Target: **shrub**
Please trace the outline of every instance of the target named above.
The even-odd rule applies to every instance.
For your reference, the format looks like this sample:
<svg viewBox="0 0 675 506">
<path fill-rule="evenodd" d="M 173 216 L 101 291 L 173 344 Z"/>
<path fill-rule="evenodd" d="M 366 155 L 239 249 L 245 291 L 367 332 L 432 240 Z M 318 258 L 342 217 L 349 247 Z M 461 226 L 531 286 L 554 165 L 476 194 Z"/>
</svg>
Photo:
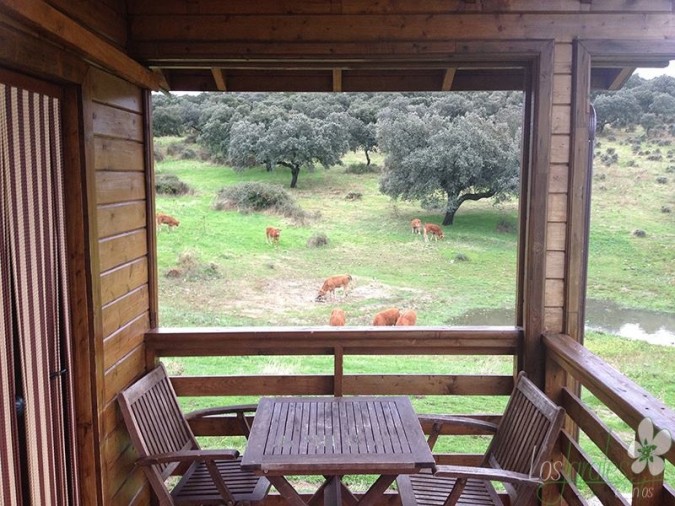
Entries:
<svg viewBox="0 0 675 506">
<path fill-rule="evenodd" d="M 460 253 L 456 255 L 455 254 L 454 261 L 459 262 L 465 262 L 469 261 L 469 257 L 461 253 Z"/>
<path fill-rule="evenodd" d="M 661 212 L 667 214 L 671 213 L 671 208 L 667 206 L 662 206 L 661 208 Z"/>
<path fill-rule="evenodd" d="M 214 205 L 215 210 L 235 209 L 242 213 L 266 211 L 274 212 L 303 223 L 311 216 L 297 205 L 290 193 L 278 185 L 256 182 L 246 182 L 223 188 L 218 192 Z"/>
<path fill-rule="evenodd" d="M 178 256 L 177 266 L 172 268 L 165 272 L 165 277 L 175 279 L 181 278 L 190 281 L 216 279 L 221 277 L 219 270 L 218 265 L 212 262 L 204 263 L 200 261 L 197 253 L 190 250 L 185 250 Z"/>
<path fill-rule="evenodd" d="M 518 230 L 516 224 L 502 217 L 496 226 L 496 231 L 500 233 L 514 233 Z"/>
<path fill-rule="evenodd" d="M 379 166 L 374 164 L 367 165 L 366 163 L 356 163 L 348 165 L 345 169 L 345 173 L 354 174 L 379 173 L 381 170 Z"/>
<path fill-rule="evenodd" d="M 163 152 L 156 147 L 154 147 L 153 152 L 154 161 L 157 162 L 161 162 L 164 160 L 164 156 Z"/>
<path fill-rule="evenodd" d="M 307 248 L 316 248 L 326 246 L 328 245 L 328 238 L 325 233 L 320 232 L 314 234 L 308 239 L 307 244 Z"/>
<path fill-rule="evenodd" d="M 180 158 L 183 160 L 194 160 L 198 158 L 198 154 L 197 153 L 194 149 L 190 148 L 184 148 L 180 154 Z"/>
<path fill-rule="evenodd" d="M 668 178 L 664 176 L 660 176 L 656 178 L 656 182 L 659 184 L 667 184 L 668 182 Z"/>
<path fill-rule="evenodd" d="M 157 194 L 176 196 L 190 194 L 194 191 L 187 184 L 179 179 L 176 175 L 170 174 L 157 174 L 155 181 L 155 189 Z"/>
<path fill-rule="evenodd" d="M 639 229 L 635 229 L 632 233 L 632 234 L 634 237 L 643 238 L 647 236 L 646 232 L 643 230 Z"/>
<path fill-rule="evenodd" d="M 362 198 L 362 194 L 363 193 L 350 191 L 345 195 L 345 199 L 348 200 L 361 200 Z"/>
</svg>

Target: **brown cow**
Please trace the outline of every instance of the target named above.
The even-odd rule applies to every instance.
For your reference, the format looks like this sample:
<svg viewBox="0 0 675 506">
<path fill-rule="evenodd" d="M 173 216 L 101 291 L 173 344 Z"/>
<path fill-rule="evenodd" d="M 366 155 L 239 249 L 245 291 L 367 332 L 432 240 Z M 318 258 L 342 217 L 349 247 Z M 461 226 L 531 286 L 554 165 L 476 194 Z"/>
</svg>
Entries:
<svg viewBox="0 0 675 506">
<path fill-rule="evenodd" d="M 169 215 L 162 213 L 156 213 L 156 222 L 158 226 L 165 224 L 169 226 L 169 228 L 175 227 L 179 226 L 180 222 L 175 218 Z"/>
<path fill-rule="evenodd" d="M 279 242 L 280 235 L 281 229 L 280 229 L 273 227 L 268 226 L 266 229 L 266 241 L 267 243 L 271 243 L 278 244 Z"/>
<path fill-rule="evenodd" d="M 416 318 L 417 318 L 415 310 L 407 310 L 402 313 L 397 320 L 395 324 L 397 326 L 414 326 L 416 323 Z"/>
<path fill-rule="evenodd" d="M 429 240 L 427 234 L 433 235 L 434 240 L 443 239 L 444 235 L 442 230 L 440 226 L 432 223 L 428 223 L 424 225 L 424 231 L 423 229 L 425 241 Z"/>
<path fill-rule="evenodd" d="M 345 311 L 339 308 L 334 308 L 330 316 L 329 325 L 334 326 L 345 326 Z"/>
<path fill-rule="evenodd" d="M 411 228 L 411 232 L 414 234 L 421 234 L 422 232 L 422 223 L 420 219 L 416 218 L 412 220 L 411 220 L 410 224 Z"/>
<path fill-rule="evenodd" d="M 318 301 L 324 301 L 328 293 L 332 294 L 333 298 L 335 297 L 335 289 L 341 287 L 342 287 L 345 295 L 346 296 L 348 292 L 348 285 L 352 280 L 352 276 L 347 274 L 348 275 L 340 275 L 332 276 L 326 279 L 323 284 L 315 300 Z"/>
<path fill-rule="evenodd" d="M 373 321 L 373 326 L 394 326 L 396 323 L 400 315 L 400 312 L 398 308 L 389 308 L 391 309 L 384 310 L 376 314 Z"/>
</svg>

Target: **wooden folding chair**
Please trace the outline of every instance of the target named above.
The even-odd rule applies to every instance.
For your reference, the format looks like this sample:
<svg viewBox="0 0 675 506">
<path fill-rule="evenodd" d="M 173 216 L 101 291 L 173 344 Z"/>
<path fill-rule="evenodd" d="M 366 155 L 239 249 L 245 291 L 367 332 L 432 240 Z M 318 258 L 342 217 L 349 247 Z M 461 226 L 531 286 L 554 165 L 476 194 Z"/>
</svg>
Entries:
<svg viewBox="0 0 675 506">
<path fill-rule="evenodd" d="M 142 467 L 161 505 L 189 505 L 216 504 L 232 506 L 257 502 L 265 498 L 271 486 L 267 479 L 241 470 L 239 452 L 235 450 L 202 450 L 179 407 L 175 392 L 162 364 L 119 395 L 118 401 L 134 446 L 139 455 L 137 464 Z M 244 411 L 251 411 L 250 406 L 199 411 L 200 416 L 229 413 L 233 413 L 240 419 L 246 420 Z M 166 483 L 168 476 L 182 474 L 180 481 L 170 491 Z"/>
<path fill-rule="evenodd" d="M 434 424 L 429 443 L 432 449 L 445 424 L 459 424 L 491 429 L 495 433 L 480 467 L 438 465 L 434 471 L 412 475 L 401 475 L 397 480 L 402 506 L 452 506 L 456 504 L 464 506 L 499 505 L 503 504 L 491 482 L 498 481 L 503 483 L 513 506 L 527 506 L 535 502 L 537 489 L 544 483 L 540 478 L 540 472 L 550 457 L 554 445 L 561 429 L 565 413 L 563 409 L 556 405 L 527 378 L 524 373 L 520 374 L 499 426 L 471 419 L 448 416 L 420 416 L 420 421 Z"/>
</svg>

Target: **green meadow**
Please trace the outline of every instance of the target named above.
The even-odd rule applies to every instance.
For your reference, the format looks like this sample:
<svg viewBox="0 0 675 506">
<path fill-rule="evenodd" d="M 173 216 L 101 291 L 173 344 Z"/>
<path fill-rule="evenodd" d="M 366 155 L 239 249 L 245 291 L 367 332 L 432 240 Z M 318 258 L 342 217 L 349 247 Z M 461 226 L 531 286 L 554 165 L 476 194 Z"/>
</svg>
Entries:
<svg viewBox="0 0 675 506">
<path fill-rule="evenodd" d="M 267 182 L 287 188 L 291 178 L 288 170 L 265 171 L 264 167 L 235 173 L 231 168 L 195 160 L 165 159 L 155 165 L 157 174 L 175 174 L 194 190 L 188 195 L 173 198 L 157 194 L 156 209 L 180 219 L 180 227 L 170 230 L 164 225 L 157 232 L 161 327 L 248 326 L 326 326 L 331 309 L 339 306 L 347 313 L 347 325 L 369 325 L 375 313 L 389 307 L 416 309 L 419 325 L 451 325 L 469 310 L 501 310 L 508 316 L 515 306 L 518 200 L 497 204 L 490 201 L 469 202 L 460 208 L 451 227 L 445 227 L 445 240 L 426 242 L 408 228 L 411 218 L 441 224 L 442 214 L 421 209 L 417 203 L 393 202 L 378 191 L 378 173 L 354 174 L 346 172 L 349 164 L 363 162 L 361 155 L 351 153 L 341 166 L 302 171 L 292 196 L 309 217 L 300 220 L 267 213 L 243 213 L 236 210 L 218 211 L 212 206 L 219 189 L 245 181 Z M 673 312 L 675 297 L 675 216 L 662 208 L 675 208 L 673 157 L 654 162 L 633 154 L 622 135 L 615 142 L 602 138 L 599 155 L 612 147 L 620 156 L 612 165 L 595 162 L 588 298 L 611 301 L 626 307 Z M 651 345 L 598 332 L 588 332 L 585 345 L 671 407 L 675 405 L 675 347 Z M 513 364 L 510 357 L 345 357 L 346 373 L 510 374 Z M 330 357 L 212 357 L 167 360 L 173 374 L 206 375 L 261 373 L 266 374 L 333 374 Z M 455 396 L 413 398 L 417 412 L 493 413 L 502 411 L 505 399 Z M 323 280 L 330 275 L 351 273 L 354 285 L 346 297 L 339 290 L 336 299 L 320 304 L 314 300 Z M 585 398 L 627 443 L 634 435 L 587 392 Z M 459 452 L 483 451 L 485 438 L 465 437 L 445 442 Z M 216 399 L 200 397 L 182 400 L 186 410 L 217 404 L 251 401 L 245 398 Z M 267 225 L 282 229 L 279 245 L 268 244 L 264 238 Z M 309 248 L 307 240 L 319 233 L 327 235 L 328 245 Z M 155 145 L 161 150 L 181 139 L 158 138 Z M 627 489 L 617 472 L 611 471 L 612 480 Z M 599 452 L 586 442 L 596 462 L 602 461 Z M 675 471 L 667 467 L 669 482 L 675 483 Z M 636 229 L 645 231 L 644 238 L 634 235 Z"/>
</svg>

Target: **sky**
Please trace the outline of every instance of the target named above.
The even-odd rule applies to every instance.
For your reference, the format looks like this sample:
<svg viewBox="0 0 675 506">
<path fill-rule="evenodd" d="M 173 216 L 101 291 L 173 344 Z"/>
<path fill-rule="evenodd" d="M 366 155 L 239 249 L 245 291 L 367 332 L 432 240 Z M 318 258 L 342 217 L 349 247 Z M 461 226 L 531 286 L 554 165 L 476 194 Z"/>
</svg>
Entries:
<svg viewBox="0 0 675 506">
<path fill-rule="evenodd" d="M 641 68 L 636 70 L 637 74 L 644 78 L 649 79 L 665 74 L 675 77 L 675 61 L 671 61 L 670 65 L 665 68 L 647 68 L 643 69 Z"/>
</svg>

